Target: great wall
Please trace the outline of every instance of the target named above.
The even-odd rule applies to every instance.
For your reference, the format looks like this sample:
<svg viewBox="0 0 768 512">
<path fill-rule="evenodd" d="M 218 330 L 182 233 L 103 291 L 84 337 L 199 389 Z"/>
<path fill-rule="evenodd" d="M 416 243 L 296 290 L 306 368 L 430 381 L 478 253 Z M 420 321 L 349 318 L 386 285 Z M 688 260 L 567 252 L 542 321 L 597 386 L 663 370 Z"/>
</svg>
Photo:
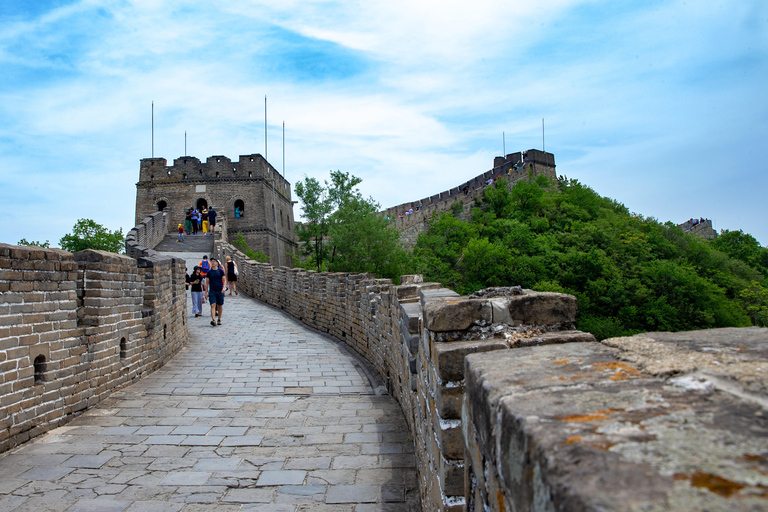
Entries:
<svg viewBox="0 0 768 512">
<path fill-rule="evenodd" d="M 315 272 L 254 262 L 227 242 L 229 216 L 224 212 L 214 235 L 213 255 L 230 256 L 240 265 L 239 290 L 344 343 L 369 364 L 401 407 L 415 446 L 422 511 L 712 510 L 764 510 L 768 501 L 768 329 L 756 328 L 646 334 L 597 342 L 591 335 L 573 329 L 578 309 L 574 296 L 510 288 L 485 291 L 466 298 L 417 276 L 404 276 L 401 285 L 362 274 Z M 188 341 L 187 312 L 183 262 L 153 250 L 169 232 L 172 216 L 168 211 L 150 214 L 127 234 L 126 257 L 92 250 L 71 254 L 60 250 L 0 245 L 0 371 L 3 378 L 0 446 L 4 451 L 65 423 L 166 363 Z M 432 210 L 447 210 L 464 195 L 460 187 L 429 201 Z M 423 223 L 430 206 L 422 199 L 424 217 L 407 215 L 412 227 Z M 415 205 L 411 203 L 390 209 L 393 217 Z M 485 174 L 472 181 L 480 191 Z"/>
</svg>

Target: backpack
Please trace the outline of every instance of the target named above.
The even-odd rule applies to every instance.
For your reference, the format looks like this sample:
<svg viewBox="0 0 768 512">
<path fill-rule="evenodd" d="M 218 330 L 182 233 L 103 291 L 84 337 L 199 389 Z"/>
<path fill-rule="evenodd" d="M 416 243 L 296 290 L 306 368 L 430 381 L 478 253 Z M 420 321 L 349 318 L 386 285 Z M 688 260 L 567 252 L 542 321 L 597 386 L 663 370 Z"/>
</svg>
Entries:
<svg viewBox="0 0 768 512">
<path fill-rule="evenodd" d="M 204 275 L 207 274 L 210 269 L 210 264 L 208 260 L 202 260 L 201 263 L 200 268 L 201 266 L 201 270 Z"/>
</svg>

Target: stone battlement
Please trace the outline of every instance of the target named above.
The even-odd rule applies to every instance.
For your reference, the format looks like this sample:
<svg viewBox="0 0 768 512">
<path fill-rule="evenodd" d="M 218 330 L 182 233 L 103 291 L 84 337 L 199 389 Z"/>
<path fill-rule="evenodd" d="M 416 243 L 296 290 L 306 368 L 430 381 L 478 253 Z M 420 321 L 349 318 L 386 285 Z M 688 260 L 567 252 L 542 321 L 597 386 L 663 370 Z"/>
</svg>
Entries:
<svg viewBox="0 0 768 512">
<path fill-rule="evenodd" d="M 685 333 L 653 333 L 595 343 L 594 336 L 573 329 L 577 307 L 574 296 L 513 288 L 484 290 L 466 298 L 418 276 L 404 276 L 402 286 L 364 274 L 317 272 L 273 266 L 249 260 L 232 246 L 218 239 L 214 246 L 217 257 L 231 256 L 241 269 L 237 289 L 283 310 L 305 324 L 341 340 L 367 360 L 383 379 L 385 388 L 399 401 L 415 442 L 423 511 L 505 512 L 511 510 L 756 510 L 764 508 L 768 483 L 764 466 L 768 449 L 767 382 L 762 369 L 768 366 L 768 329 L 723 329 Z"/>
<path fill-rule="evenodd" d="M 387 217 L 401 234 L 401 242 L 405 247 L 412 248 L 415 244 L 419 234 L 426 232 L 429 220 L 435 215 L 451 211 L 456 203 L 463 203 L 464 216 L 468 217 L 474 200 L 483 197 L 483 191 L 489 179 L 502 179 L 512 184 L 521 179 L 527 178 L 531 173 L 534 177 L 542 173 L 552 179 L 556 179 L 554 154 L 532 149 L 525 152 L 510 153 L 505 157 L 495 157 L 493 168 L 453 188 L 419 200 L 400 204 L 380 212 L 381 215 Z"/>
<path fill-rule="evenodd" d="M 62 250 L 0 244 L 0 438 L 0 452 L 65 423 L 106 398 L 110 393 L 139 379 L 166 363 L 188 340 L 186 320 L 185 261 L 159 254 L 138 244 L 138 240 L 151 246 L 155 234 L 165 229 L 164 213 L 160 213 L 129 232 L 135 236 L 126 243 L 133 257 L 100 251 L 85 250 L 73 254 Z"/>
<path fill-rule="evenodd" d="M 574 330 L 577 306 L 574 296 L 555 293 L 543 293 L 517 288 L 493 290 L 483 295 L 463 297 L 437 283 L 423 283 L 420 276 L 405 276 L 402 286 L 394 286 L 391 280 L 360 274 L 318 272 L 274 266 L 249 260 L 230 244 L 217 239 L 214 253 L 220 260 L 230 255 L 239 266 L 238 290 L 283 310 L 300 321 L 345 343 L 370 363 L 383 379 L 386 389 L 400 402 L 416 446 L 423 509 L 434 511 L 460 511 L 465 501 L 464 469 L 465 461 L 461 408 L 464 392 L 464 363 L 469 354 L 492 351 L 511 351 L 523 346 L 537 346 L 595 340 L 592 335 Z"/>
<path fill-rule="evenodd" d="M 713 228 L 711 219 L 698 218 L 700 219 L 691 219 L 677 226 L 684 230 L 684 232 L 706 239 L 713 239 L 717 237 L 717 233 Z"/>
<path fill-rule="evenodd" d="M 168 166 L 166 158 L 150 158 L 141 160 L 137 189 L 135 221 L 139 229 L 142 221 L 159 211 L 167 211 L 170 215 L 166 225 L 174 232 L 177 225 L 184 223 L 187 211 L 193 207 L 201 211 L 205 208 L 214 207 L 219 216 L 227 215 L 229 221 L 226 237 L 233 242 L 239 234 L 243 235 L 250 248 L 263 251 L 270 256 L 271 261 L 292 264 L 292 255 L 295 251 L 293 206 L 290 183 L 268 162 L 259 154 L 241 155 L 237 162 L 221 155 L 208 157 L 204 163 L 196 157 L 184 156 L 175 159 L 172 166 Z"/>
</svg>

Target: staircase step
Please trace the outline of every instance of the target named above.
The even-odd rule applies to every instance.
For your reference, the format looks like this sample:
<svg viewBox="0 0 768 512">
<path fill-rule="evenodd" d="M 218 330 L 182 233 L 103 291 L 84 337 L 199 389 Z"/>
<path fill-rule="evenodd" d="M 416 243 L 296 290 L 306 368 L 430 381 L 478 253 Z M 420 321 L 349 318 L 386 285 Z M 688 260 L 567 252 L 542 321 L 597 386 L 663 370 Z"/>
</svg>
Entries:
<svg viewBox="0 0 768 512">
<path fill-rule="evenodd" d="M 162 242 L 153 249 L 160 252 L 182 252 L 205 253 L 210 253 L 213 247 L 213 235 L 185 235 L 183 242 L 177 242 L 177 234 L 168 234 Z"/>
</svg>

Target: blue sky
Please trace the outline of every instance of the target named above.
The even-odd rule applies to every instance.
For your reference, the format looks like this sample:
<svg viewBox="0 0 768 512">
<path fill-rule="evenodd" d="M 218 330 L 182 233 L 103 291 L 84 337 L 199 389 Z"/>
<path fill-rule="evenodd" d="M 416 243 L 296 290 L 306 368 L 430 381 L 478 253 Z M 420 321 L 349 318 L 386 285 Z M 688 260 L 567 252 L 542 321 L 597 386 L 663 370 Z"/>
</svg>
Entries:
<svg viewBox="0 0 768 512">
<path fill-rule="evenodd" d="M 743 229 L 768 246 L 768 163 L 768 3 L 761 0 L 611 2 L 568 0 L 517 1 L 390 0 L 386 2 L 304 1 L 61 0 L 27 2 L 0 0 L 0 197 L 5 213 L 0 242 L 49 239 L 55 246 L 79 218 L 91 218 L 111 229 L 132 228 L 140 158 L 151 157 L 151 101 L 155 102 L 155 156 L 172 160 L 184 154 L 184 131 L 188 133 L 188 154 L 199 157 L 264 153 L 264 95 L 269 96 L 268 160 L 294 184 L 306 175 L 326 179 L 330 170 L 343 170 L 363 178 L 361 190 L 385 207 L 435 194 L 489 169 L 506 136 L 506 152 L 542 147 L 541 124 L 545 118 L 546 150 L 555 153 L 558 174 L 575 178 L 642 215 L 679 223 L 696 216 L 714 219 L 716 229 Z M 286 125 L 286 157 L 282 163 L 282 122 Z"/>
</svg>

